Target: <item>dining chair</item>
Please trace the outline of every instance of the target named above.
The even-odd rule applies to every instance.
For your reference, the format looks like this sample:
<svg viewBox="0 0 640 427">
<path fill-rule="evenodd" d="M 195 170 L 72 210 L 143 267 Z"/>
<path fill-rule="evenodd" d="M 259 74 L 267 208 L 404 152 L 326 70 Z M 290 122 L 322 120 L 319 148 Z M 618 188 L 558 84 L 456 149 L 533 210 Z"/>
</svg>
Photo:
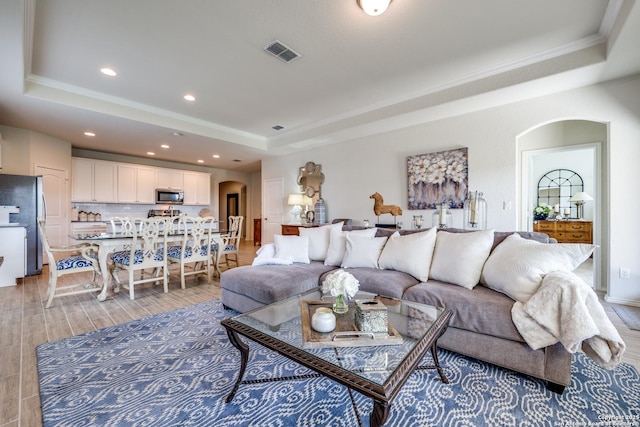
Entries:
<svg viewBox="0 0 640 427">
<path fill-rule="evenodd" d="M 46 253 L 49 264 L 49 282 L 46 297 L 46 303 L 45 308 L 49 308 L 54 298 L 63 296 L 93 292 L 99 292 L 101 288 L 98 283 L 98 279 L 100 275 L 100 269 L 97 258 L 98 247 L 90 244 L 83 244 L 65 247 L 59 246 L 54 247 L 50 246 L 47 238 L 44 218 L 38 218 L 38 227 L 43 248 Z M 93 275 L 92 281 L 88 283 L 78 282 L 62 286 L 58 286 L 58 278 L 62 276 L 72 274 L 86 273 L 91 271 Z"/>
<path fill-rule="evenodd" d="M 154 217 L 141 220 L 138 226 L 133 228 L 131 248 L 115 252 L 111 256 L 112 263 L 109 268 L 112 277 L 116 284 L 114 292 L 119 292 L 121 286 L 128 290 L 130 299 L 134 301 L 134 289 L 136 285 L 145 283 L 162 281 L 164 293 L 168 293 L 168 272 L 166 267 L 167 253 L 166 239 L 168 228 L 162 218 Z M 135 279 L 135 272 L 146 269 L 154 269 L 155 273 L 152 277 L 146 278 L 141 274 L 139 279 Z M 126 284 L 121 284 L 118 273 L 125 269 L 128 273 L 128 280 Z"/>
<path fill-rule="evenodd" d="M 110 221 L 111 225 L 111 229 L 113 233 L 118 232 L 125 235 L 132 235 L 133 229 L 140 221 L 129 217 L 112 217 Z"/>
<path fill-rule="evenodd" d="M 212 260 L 211 256 L 213 217 L 181 217 L 178 227 L 179 232 L 183 233 L 183 238 L 180 245 L 169 246 L 167 250 L 167 259 L 169 262 L 178 263 L 180 268 L 181 289 L 185 289 L 185 277 L 187 276 L 205 273 L 207 277 L 207 281 L 211 283 L 211 274 Z M 186 271 L 188 267 L 191 271 Z"/>
<path fill-rule="evenodd" d="M 219 269 L 222 257 L 224 256 L 224 264 L 230 269 L 229 256 L 232 256 L 237 268 L 239 265 L 239 255 L 238 255 L 242 230 L 242 226 L 244 218 L 243 216 L 230 216 L 228 219 L 228 229 L 227 233 L 220 236 L 220 244 L 213 245 L 215 249 L 213 256 L 214 258 L 214 267 L 219 276 L 221 271 Z"/>
</svg>

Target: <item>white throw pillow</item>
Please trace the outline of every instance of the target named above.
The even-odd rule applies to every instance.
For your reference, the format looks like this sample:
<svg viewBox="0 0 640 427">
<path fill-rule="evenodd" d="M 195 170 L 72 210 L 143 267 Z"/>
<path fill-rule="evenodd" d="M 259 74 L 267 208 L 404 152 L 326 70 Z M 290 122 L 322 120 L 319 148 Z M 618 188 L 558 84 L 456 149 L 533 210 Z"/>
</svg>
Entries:
<svg viewBox="0 0 640 427">
<path fill-rule="evenodd" d="M 519 234 L 515 233 L 508 237 L 494 249 L 484 266 L 481 279 L 481 283 L 492 289 L 504 293 L 513 299 L 524 303 L 538 290 L 545 275 L 554 271 L 572 271 L 588 258 L 594 250 L 594 246 L 590 244 L 549 244 L 523 238 Z"/>
<path fill-rule="evenodd" d="M 289 259 L 294 262 L 308 264 L 310 263 L 309 254 L 309 240 L 307 236 L 278 235 L 274 235 L 275 254 L 275 258 L 285 259 Z"/>
<path fill-rule="evenodd" d="M 437 229 L 434 227 L 426 231 L 405 235 L 401 235 L 397 232 L 390 236 L 380 256 L 378 264 L 380 269 L 386 269 L 400 271 L 411 275 L 422 282 L 426 282 L 428 279 L 431 262 L 436 241 L 436 235 Z"/>
<path fill-rule="evenodd" d="M 268 243 L 266 244 L 261 246 L 256 253 L 256 257 L 265 258 L 273 258 L 275 255 L 275 245 L 272 243 Z"/>
<path fill-rule="evenodd" d="M 340 222 L 335 224 L 318 227 L 299 227 L 299 232 L 300 236 L 307 236 L 309 239 L 309 257 L 311 261 L 325 261 L 329 247 L 331 230 L 333 229 L 342 230 L 343 222 Z"/>
<path fill-rule="evenodd" d="M 252 265 L 289 265 L 294 262 L 290 259 L 283 259 L 275 258 L 275 245 L 272 243 L 267 243 L 260 247 L 256 253 L 256 256 L 252 262 Z"/>
<path fill-rule="evenodd" d="M 345 254 L 340 267 L 347 268 L 354 268 L 361 267 L 378 268 L 378 261 L 388 237 L 367 237 L 355 235 L 349 232 L 346 236 L 346 245 Z"/>
<path fill-rule="evenodd" d="M 369 229 L 346 231 L 332 229 L 330 233 L 330 242 L 324 264 L 330 266 L 341 266 L 345 254 L 346 246 L 346 235 L 349 234 L 368 237 L 374 237 L 376 233 L 376 228 L 369 228 Z"/>
<path fill-rule="evenodd" d="M 478 284 L 482 271 L 483 266 L 488 257 L 492 247 L 494 238 L 494 229 L 463 233 L 452 233 L 440 230 L 437 234 L 435 248 L 429 276 L 432 279 L 454 284 L 470 289 Z"/>
</svg>

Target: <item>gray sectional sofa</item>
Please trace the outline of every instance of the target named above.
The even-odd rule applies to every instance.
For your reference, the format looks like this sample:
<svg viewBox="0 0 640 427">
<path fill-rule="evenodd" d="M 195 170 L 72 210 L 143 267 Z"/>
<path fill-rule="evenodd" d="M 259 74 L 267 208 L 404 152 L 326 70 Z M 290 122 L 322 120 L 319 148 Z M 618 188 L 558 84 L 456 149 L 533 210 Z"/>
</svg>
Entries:
<svg viewBox="0 0 640 427">
<path fill-rule="evenodd" d="M 431 278 L 420 280 L 412 275 L 401 271 L 368 267 L 343 268 L 360 281 L 360 290 L 396 298 L 449 308 L 454 312 L 448 330 L 438 341 L 439 347 L 547 381 L 547 385 L 550 390 L 561 393 L 570 382 L 571 370 L 571 356 L 560 343 L 534 351 L 525 342 L 512 321 L 511 310 L 515 300 L 480 283 L 471 289 Z M 340 267 L 313 260 L 308 263 L 295 263 L 288 265 L 260 265 L 244 266 L 227 270 L 221 274 L 222 302 L 226 307 L 242 312 L 266 305 L 320 286 L 327 275 Z M 545 234 L 533 232 L 517 232 L 523 238 L 549 243 L 549 237 Z M 512 232 L 492 232 L 493 236 L 491 251 Z M 376 229 L 376 237 L 388 236 L 393 232 L 385 229 Z M 406 235 L 414 231 L 402 230 L 401 234 Z M 343 227 L 347 232 L 358 227 Z M 448 232 L 465 232 L 449 228 Z"/>
</svg>

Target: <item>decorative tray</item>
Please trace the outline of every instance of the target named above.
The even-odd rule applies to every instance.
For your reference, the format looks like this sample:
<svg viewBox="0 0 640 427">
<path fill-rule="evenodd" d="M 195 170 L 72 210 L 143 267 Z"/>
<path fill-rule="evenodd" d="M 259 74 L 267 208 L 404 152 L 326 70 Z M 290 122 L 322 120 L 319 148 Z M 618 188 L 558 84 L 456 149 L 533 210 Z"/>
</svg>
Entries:
<svg viewBox="0 0 640 427">
<path fill-rule="evenodd" d="M 303 344 L 303 348 L 308 349 L 312 348 L 355 347 L 390 345 L 398 345 L 403 342 L 403 338 L 393 326 L 389 322 L 388 327 L 388 333 L 380 333 L 362 332 L 357 329 L 354 319 L 354 309 L 353 304 L 350 305 L 349 312 L 341 315 L 336 315 L 336 327 L 334 331 L 326 333 L 321 333 L 314 330 L 311 326 L 311 318 L 317 308 L 322 307 L 332 307 L 332 303 L 326 301 L 314 300 L 303 300 L 301 303 L 301 309 Z"/>
</svg>

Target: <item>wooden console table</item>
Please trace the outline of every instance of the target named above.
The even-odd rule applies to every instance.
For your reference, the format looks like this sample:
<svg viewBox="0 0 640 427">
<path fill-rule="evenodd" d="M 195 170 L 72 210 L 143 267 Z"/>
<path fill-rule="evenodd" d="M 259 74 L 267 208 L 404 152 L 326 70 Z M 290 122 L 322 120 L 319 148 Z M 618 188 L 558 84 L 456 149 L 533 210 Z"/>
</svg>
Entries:
<svg viewBox="0 0 640 427">
<path fill-rule="evenodd" d="M 299 235 L 299 228 L 304 228 L 319 227 L 319 225 L 309 224 L 311 225 L 297 225 L 285 224 L 281 224 L 281 234 L 284 235 Z"/>
<path fill-rule="evenodd" d="M 593 244 L 592 221 L 566 220 L 553 221 L 547 220 L 539 220 L 534 222 L 533 231 L 548 234 L 550 238 L 554 238 L 560 243 L 582 243 Z"/>
</svg>

